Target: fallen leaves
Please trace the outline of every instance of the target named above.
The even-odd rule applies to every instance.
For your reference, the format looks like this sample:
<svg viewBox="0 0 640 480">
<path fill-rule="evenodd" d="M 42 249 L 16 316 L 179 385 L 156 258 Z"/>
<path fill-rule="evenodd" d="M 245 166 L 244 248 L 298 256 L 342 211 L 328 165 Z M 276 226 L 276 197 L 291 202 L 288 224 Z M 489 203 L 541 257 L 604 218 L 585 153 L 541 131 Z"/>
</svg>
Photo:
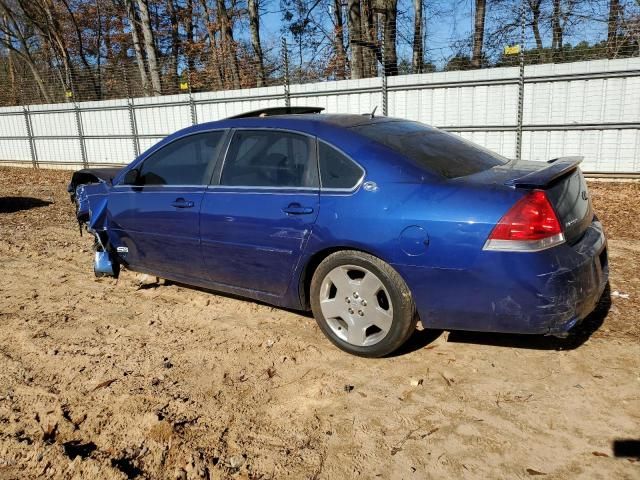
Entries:
<svg viewBox="0 0 640 480">
<path fill-rule="evenodd" d="M 531 468 L 527 468 L 526 471 L 529 475 L 536 476 L 540 476 L 547 475 L 546 473 L 539 471 L 536 470 Z"/>
<path fill-rule="evenodd" d="M 441 376 L 445 381 L 447 385 L 447 386 L 451 387 L 455 382 L 456 381 L 452 378 L 449 378 L 442 373 L 440 373 Z"/>
<path fill-rule="evenodd" d="M 109 379 L 102 382 L 97 385 L 92 391 L 96 391 L 102 388 L 106 388 L 110 386 L 112 384 L 117 381 L 117 378 L 112 378 L 114 379 Z"/>
<path fill-rule="evenodd" d="M 510 392 L 504 393 L 498 393 L 496 397 L 496 404 L 499 408 L 502 403 L 525 403 L 529 401 L 533 396 L 533 394 L 524 395 L 518 394 L 514 394 Z"/>
</svg>

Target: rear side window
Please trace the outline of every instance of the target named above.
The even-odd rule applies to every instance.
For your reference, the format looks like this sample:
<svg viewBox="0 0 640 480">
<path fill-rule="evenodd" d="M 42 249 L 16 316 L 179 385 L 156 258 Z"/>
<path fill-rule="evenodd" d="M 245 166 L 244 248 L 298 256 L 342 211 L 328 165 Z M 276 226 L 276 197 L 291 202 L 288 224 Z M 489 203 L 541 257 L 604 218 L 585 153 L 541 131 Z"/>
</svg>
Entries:
<svg viewBox="0 0 640 480">
<path fill-rule="evenodd" d="M 260 130 L 240 130 L 235 132 L 226 157 L 219 185 L 232 186 L 269 187 L 318 187 L 318 178 L 312 140 L 306 136 L 288 132 Z"/>
<path fill-rule="evenodd" d="M 138 185 L 204 185 L 209 183 L 209 179 L 216 154 L 221 144 L 224 132 L 218 131 L 191 135 L 177 140 L 165 146 L 145 159 L 140 169 Z"/>
<path fill-rule="evenodd" d="M 357 132 L 400 153 L 411 160 L 419 166 L 424 167 L 446 178 L 454 178 L 473 174 L 508 162 L 508 159 L 455 135 L 425 125 L 417 122 L 405 121 L 389 121 L 362 125 L 352 128 Z"/>
<path fill-rule="evenodd" d="M 319 158 L 320 164 L 321 184 L 323 188 L 348 189 L 355 187 L 360 180 L 363 174 L 363 170 L 351 160 L 339 151 L 331 146 L 323 142 L 319 142 Z"/>
</svg>

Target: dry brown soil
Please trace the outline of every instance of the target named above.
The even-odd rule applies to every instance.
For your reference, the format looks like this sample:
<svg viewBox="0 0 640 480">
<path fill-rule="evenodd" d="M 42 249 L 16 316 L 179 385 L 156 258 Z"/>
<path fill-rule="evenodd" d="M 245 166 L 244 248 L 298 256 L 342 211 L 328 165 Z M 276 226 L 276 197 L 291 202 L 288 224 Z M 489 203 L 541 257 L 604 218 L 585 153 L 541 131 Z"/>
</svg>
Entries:
<svg viewBox="0 0 640 480">
<path fill-rule="evenodd" d="M 125 271 L 119 280 L 93 278 L 90 237 L 80 237 L 65 190 L 69 172 L 0 168 L 0 478 L 321 478 L 325 479 L 370 478 L 418 479 L 431 478 L 594 478 L 609 479 L 640 478 L 639 450 L 625 441 L 640 440 L 640 183 L 590 183 L 594 203 L 610 237 L 611 291 L 617 293 L 570 339 L 471 333 L 417 331 L 407 348 L 392 358 L 369 360 L 351 356 L 332 347 L 309 316 L 171 284 L 138 285 L 136 275 Z"/>
</svg>

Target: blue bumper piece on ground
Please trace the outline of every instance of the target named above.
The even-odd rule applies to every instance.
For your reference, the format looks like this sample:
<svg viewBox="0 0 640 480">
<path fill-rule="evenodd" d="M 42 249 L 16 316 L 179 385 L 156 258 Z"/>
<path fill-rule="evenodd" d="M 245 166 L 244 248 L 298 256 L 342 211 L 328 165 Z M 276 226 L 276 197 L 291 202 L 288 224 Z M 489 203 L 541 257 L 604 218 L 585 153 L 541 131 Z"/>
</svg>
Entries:
<svg viewBox="0 0 640 480">
<path fill-rule="evenodd" d="M 94 266 L 94 272 L 97 277 L 108 276 L 116 276 L 116 271 L 110 257 L 109 253 L 104 251 L 95 251 Z"/>
</svg>

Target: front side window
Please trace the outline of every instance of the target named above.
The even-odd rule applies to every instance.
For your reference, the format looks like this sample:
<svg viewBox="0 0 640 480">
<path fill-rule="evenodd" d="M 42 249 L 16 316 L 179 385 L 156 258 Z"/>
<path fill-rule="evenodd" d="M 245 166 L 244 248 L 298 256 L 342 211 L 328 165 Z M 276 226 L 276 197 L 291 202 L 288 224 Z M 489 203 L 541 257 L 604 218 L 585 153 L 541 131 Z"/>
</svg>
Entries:
<svg viewBox="0 0 640 480">
<path fill-rule="evenodd" d="M 137 185 L 143 186 L 148 185 L 208 185 L 212 166 L 224 135 L 223 131 L 216 131 L 192 135 L 176 140 L 152 154 L 144 161 L 140 169 Z"/>
<path fill-rule="evenodd" d="M 240 130 L 235 132 L 228 150 L 221 176 L 220 185 L 229 186 L 272 187 L 318 187 L 317 168 L 314 160 L 312 139 L 303 135 L 279 131 L 255 130 Z"/>
<path fill-rule="evenodd" d="M 339 151 L 331 146 L 323 142 L 319 142 L 319 155 L 321 182 L 322 187 L 328 189 L 351 189 L 355 187 L 363 176 L 363 171 L 360 167 Z"/>
</svg>

